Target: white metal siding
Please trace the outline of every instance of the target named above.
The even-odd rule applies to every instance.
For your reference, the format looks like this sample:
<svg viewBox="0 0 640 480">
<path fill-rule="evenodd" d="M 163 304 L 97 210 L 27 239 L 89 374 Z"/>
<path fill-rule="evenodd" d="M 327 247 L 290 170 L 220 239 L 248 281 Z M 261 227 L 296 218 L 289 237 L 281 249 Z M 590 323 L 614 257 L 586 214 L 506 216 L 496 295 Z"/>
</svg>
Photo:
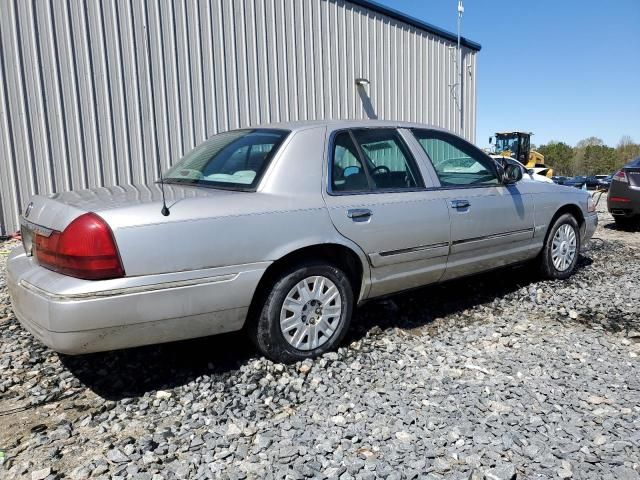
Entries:
<svg viewBox="0 0 640 480">
<path fill-rule="evenodd" d="M 364 76 L 372 83 L 364 89 L 378 118 L 425 122 L 459 131 L 458 112 L 449 90 L 455 79 L 455 45 L 449 40 L 355 4 L 340 0 L 67 0 L 0 0 L 0 234 L 18 230 L 18 215 L 31 195 L 96 186 L 154 181 L 158 174 L 158 158 L 164 170 L 198 142 L 219 131 L 266 122 L 321 118 L 366 118 L 367 113 L 353 79 Z M 476 97 L 476 51 L 464 48 L 464 104 L 466 137 L 475 141 Z"/>
</svg>

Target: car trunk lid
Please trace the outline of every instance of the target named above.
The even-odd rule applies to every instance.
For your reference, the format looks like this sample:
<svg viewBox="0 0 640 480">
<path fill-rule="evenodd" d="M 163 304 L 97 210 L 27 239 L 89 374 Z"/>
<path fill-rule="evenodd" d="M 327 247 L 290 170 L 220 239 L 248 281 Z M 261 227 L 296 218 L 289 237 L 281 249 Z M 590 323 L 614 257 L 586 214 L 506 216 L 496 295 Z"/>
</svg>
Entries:
<svg viewBox="0 0 640 480">
<path fill-rule="evenodd" d="M 21 218 L 21 230 L 26 250 L 30 252 L 33 233 L 46 235 L 53 231 L 63 231 L 73 220 L 86 213 L 93 212 L 107 218 L 112 211 L 123 210 L 138 207 L 147 207 L 153 211 L 157 210 L 159 215 L 162 207 L 162 191 L 158 183 L 149 185 L 132 185 L 101 187 L 58 193 L 47 196 L 39 195 L 33 196 L 25 209 Z M 166 184 L 165 189 L 166 201 L 170 207 L 187 198 L 219 196 L 227 195 L 234 192 L 170 184 Z"/>
</svg>

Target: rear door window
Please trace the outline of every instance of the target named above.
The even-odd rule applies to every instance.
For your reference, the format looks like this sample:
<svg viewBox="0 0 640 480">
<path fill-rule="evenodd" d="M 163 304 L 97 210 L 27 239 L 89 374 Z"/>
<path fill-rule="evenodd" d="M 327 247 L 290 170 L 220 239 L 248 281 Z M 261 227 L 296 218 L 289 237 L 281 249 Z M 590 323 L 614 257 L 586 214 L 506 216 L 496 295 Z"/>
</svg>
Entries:
<svg viewBox="0 0 640 480">
<path fill-rule="evenodd" d="M 414 159 L 396 130 L 392 128 L 382 129 L 357 129 L 338 133 L 335 138 L 331 174 L 332 190 L 338 193 L 376 191 L 398 191 L 424 188 L 424 183 Z"/>
<path fill-rule="evenodd" d="M 365 170 L 362 163 L 359 158 L 358 150 L 349 132 L 343 131 L 336 135 L 334 142 L 334 148 L 332 170 L 331 174 L 332 180 L 332 189 L 336 192 L 360 192 L 370 190 L 370 184 Z"/>
<path fill-rule="evenodd" d="M 398 190 L 419 188 L 424 186 L 415 161 L 395 129 L 364 129 L 353 131 L 355 139 L 364 158 L 364 162 L 368 169 L 375 190 Z"/>
</svg>

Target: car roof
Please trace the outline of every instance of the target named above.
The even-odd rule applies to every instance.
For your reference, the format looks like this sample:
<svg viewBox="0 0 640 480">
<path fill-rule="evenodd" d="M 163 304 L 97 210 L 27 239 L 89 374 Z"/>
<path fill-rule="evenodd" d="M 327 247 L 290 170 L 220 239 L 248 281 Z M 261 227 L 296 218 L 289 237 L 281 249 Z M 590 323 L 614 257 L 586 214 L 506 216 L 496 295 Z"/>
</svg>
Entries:
<svg viewBox="0 0 640 480">
<path fill-rule="evenodd" d="M 260 128 L 283 129 L 294 131 L 298 131 L 325 126 L 331 130 L 335 130 L 347 128 L 381 128 L 385 127 L 400 128 L 424 128 L 446 132 L 454 133 L 437 126 L 412 122 L 389 120 L 354 120 L 328 119 L 326 120 L 312 120 L 272 123 L 256 125 L 251 126 L 251 128 Z"/>
<path fill-rule="evenodd" d="M 533 135 L 533 133 L 522 130 L 513 130 L 515 131 L 510 131 L 496 132 L 496 135 L 511 135 L 516 134 Z"/>
</svg>

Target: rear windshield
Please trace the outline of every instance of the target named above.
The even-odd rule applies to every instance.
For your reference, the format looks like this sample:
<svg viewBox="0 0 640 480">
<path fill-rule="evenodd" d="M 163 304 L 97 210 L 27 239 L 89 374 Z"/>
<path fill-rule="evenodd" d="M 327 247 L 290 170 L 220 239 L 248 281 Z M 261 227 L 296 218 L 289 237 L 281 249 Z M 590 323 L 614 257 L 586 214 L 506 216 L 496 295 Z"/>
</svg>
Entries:
<svg viewBox="0 0 640 480">
<path fill-rule="evenodd" d="M 284 130 L 262 129 L 246 129 L 226 132 L 215 135 L 196 147 L 188 153 L 164 175 L 164 182 L 170 183 L 192 184 L 226 189 L 243 190 L 255 190 L 266 168 L 289 132 Z"/>
<path fill-rule="evenodd" d="M 640 167 L 640 157 L 637 157 L 637 158 L 633 160 L 625 166 L 627 167 L 631 167 L 633 168 Z"/>
</svg>

